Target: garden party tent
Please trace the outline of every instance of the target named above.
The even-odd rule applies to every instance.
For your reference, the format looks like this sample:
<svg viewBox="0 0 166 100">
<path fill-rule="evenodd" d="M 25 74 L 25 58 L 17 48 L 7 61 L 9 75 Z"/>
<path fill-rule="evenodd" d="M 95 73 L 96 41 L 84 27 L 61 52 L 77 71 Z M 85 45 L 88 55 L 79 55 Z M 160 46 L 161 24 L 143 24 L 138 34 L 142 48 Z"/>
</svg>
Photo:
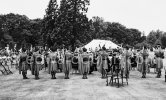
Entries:
<svg viewBox="0 0 166 100">
<path fill-rule="evenodd" d="M 89 52 L 90 48 L 91 50 L 95 50 L 96 48 L 100 49 L 101 48 L 105 45 L 106 49 L 111 49 L 109 48 L 114 49 L 118 47 L 121 48 L 119 46 L 111 41 L 107 40 L 103 40 L 95 39 L 91 41 L 91 42 L 84 46 Z"/>
</svg>

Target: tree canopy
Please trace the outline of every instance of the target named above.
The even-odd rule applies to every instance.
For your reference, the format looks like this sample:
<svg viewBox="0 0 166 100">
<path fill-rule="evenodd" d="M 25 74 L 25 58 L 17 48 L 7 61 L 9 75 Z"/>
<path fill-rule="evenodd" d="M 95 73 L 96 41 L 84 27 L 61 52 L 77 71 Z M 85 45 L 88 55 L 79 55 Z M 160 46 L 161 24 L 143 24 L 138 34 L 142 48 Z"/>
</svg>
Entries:
<svg viewBox="0 0 166 100">
<path fill-rule="evenodd" d="M 60 4 L 58 6 L 57 0 L 50 0 L 46 9 L 46 13 L 43 19 L 30 19 L 26 16 L 24 15 L 14 14 L 12 13 L 4 15 L 0 15 L 0 44 L 1 48 L 4 48 L 8 43 L 12 49 L 12 47 L 15 43 L 19 49 L 23 44 L 28 43 L 32 44 L 33 46 L 40 45 L 45 46 L 43 45 L 48 45 L 49 47 L 54 46 L 58 48 L 62 48 L 64 47 L 69 49 L 70 47 L 73 51 L 76 47 L 82 46 L 94 39 L 101 39 L 110 40 L 118 44 L 120 44 L 132 46 L 137 48 L 141 48 L 143 45 L 147 45 L 149 47 L 153 47 L 158 44 L 160 44 L 164 47 L 166 47 L 166 32 L 165 32 L 158 30 L 154 31 L 153 29 L 147 36 L 144 35 L 145 33 L 133 28 L 128 28 L 125 26 L 117 22 L 105 22 L 103 18 L 98 16 L 95 16 L 91 19 L 87 17 L 88 7 L 90 4 L 90 0 L 61 0 Z"/>
</svg>

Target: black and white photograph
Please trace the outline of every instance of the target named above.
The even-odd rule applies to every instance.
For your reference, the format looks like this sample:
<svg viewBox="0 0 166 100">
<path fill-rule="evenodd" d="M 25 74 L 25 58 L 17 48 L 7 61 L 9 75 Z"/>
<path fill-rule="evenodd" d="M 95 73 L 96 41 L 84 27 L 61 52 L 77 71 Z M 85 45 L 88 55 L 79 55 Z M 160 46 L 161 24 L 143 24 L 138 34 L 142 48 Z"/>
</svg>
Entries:
<svg viewBox="0 0 166 100">
<path fill-rule="evenodd" d="M 0 100 L 166 100 L 166 0 L 0 0 Z"/>
</svg>

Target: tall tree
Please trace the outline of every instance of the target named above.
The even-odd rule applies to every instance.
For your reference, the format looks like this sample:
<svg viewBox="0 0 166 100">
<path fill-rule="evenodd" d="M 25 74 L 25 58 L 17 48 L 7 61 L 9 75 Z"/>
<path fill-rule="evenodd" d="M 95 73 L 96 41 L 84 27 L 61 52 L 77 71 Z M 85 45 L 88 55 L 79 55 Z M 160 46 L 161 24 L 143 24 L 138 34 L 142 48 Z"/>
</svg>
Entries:
<svg viewBox="0 0 166 100">
<path fill-rule="evenodd" d="M 164 32 L 162 37 L 161 38 L 161 43 L 164 48 L 166 48 L 166 32 Z"/>
<path fill-rule="evenodd" d="M 159 43 L 159 41 L 161 40 L 163 32 L 161 31 L 160 30 L 154 31 L 154 30 L 149 33 L 149 35 L 147 36 L 147 41 L 150 45 L 155 46 L 156 45 L 156 43 Z M 156 42 L 157 41 L 157 42 Z M 161 42 L 160 43 L 161 43 Z"/>
<path fill-rule="evenodd" d="M 105 23 L 103 18 L 98 16 L 94 16 L 92 19 L 93 24 L 92 22 L 92 28 L 94 29 L 92 33 L 92 35 L 93 39 L 97 39 L 98 38 L 99 39 L 104 37 L 105 36 L 104 33 L 107 27 L 103 27 L 108 25 L 105 25 L 108 23 Z"/>
<path fill-rule="evenodd" d="M 28 37 L 26 38 L 28 39 L 26 39 L 28 43 L 32 44 L 34 46 L 39 45 L 43 45 L 43 41 L 42 38 L 43 40 L 41 31 L 42 27 L 42 19 L 32 19 L 34 20 L 30 20 L 30 25 L 29 23 L 30 28 L 29 31 L 30 31 L 32 35 Z"/>
<path fill-rule="evenodd" d="M 72 52 L 75 48 L 78 41 L 82 43 L 86 42 L 88 36 L 87 32 L 88 33 L 90 29 L 90 24 L 88 19 L 86 15 L 88 9 L 87 7 L 89 4 L 89 0 L 62 0 L 60 6 L 59 11 L 59 15 L 56 21 L 56 26 L 55 26 L 53 34 L 55 42 L 57 42 L 57 45 L 64 44 L 64 45 L 69 47 L 71 44 L 72 50 Z"/>
<path fill-rule="evenodd" d="M 53 39 L 49 40 L 46 39 L 50 39 L 50 37 L 53 33 L 54 35 L 53 31 L 55 27 L 56 23 L 56 20 L 58 16 L 58 7 L 57 0 L 50 0 L 48 6 L 46 10 L 46 15 L 45 15 L 42 23 L 43 25 L 42 34 L 44 42 L 47 43 L 47 41 L 52 41 L 53 43 Z M 52 45 L 48 44 L 49 47 Z"/>
</svg>

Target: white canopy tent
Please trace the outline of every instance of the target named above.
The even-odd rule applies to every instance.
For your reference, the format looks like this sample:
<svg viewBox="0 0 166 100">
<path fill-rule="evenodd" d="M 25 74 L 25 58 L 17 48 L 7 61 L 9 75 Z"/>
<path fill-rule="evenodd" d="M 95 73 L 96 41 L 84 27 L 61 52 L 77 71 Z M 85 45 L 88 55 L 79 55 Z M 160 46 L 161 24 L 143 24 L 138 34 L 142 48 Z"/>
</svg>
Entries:
<svg viewBox="0 0 166 100">
<path fill-rule="evenodd" d="M 105 44 L 106 49 L 112 48 L 113 49 L 118 47 L 121 48 L 119 46 L 111 41 L 107 40 L 103 40 L 95 39 L 91 41 L 91 42 L 84 46 L 89 52 L 89 49 L 94 50 L 97 48 L 100 49 L 101 46 L 102 48 Z"/>
</svg>

